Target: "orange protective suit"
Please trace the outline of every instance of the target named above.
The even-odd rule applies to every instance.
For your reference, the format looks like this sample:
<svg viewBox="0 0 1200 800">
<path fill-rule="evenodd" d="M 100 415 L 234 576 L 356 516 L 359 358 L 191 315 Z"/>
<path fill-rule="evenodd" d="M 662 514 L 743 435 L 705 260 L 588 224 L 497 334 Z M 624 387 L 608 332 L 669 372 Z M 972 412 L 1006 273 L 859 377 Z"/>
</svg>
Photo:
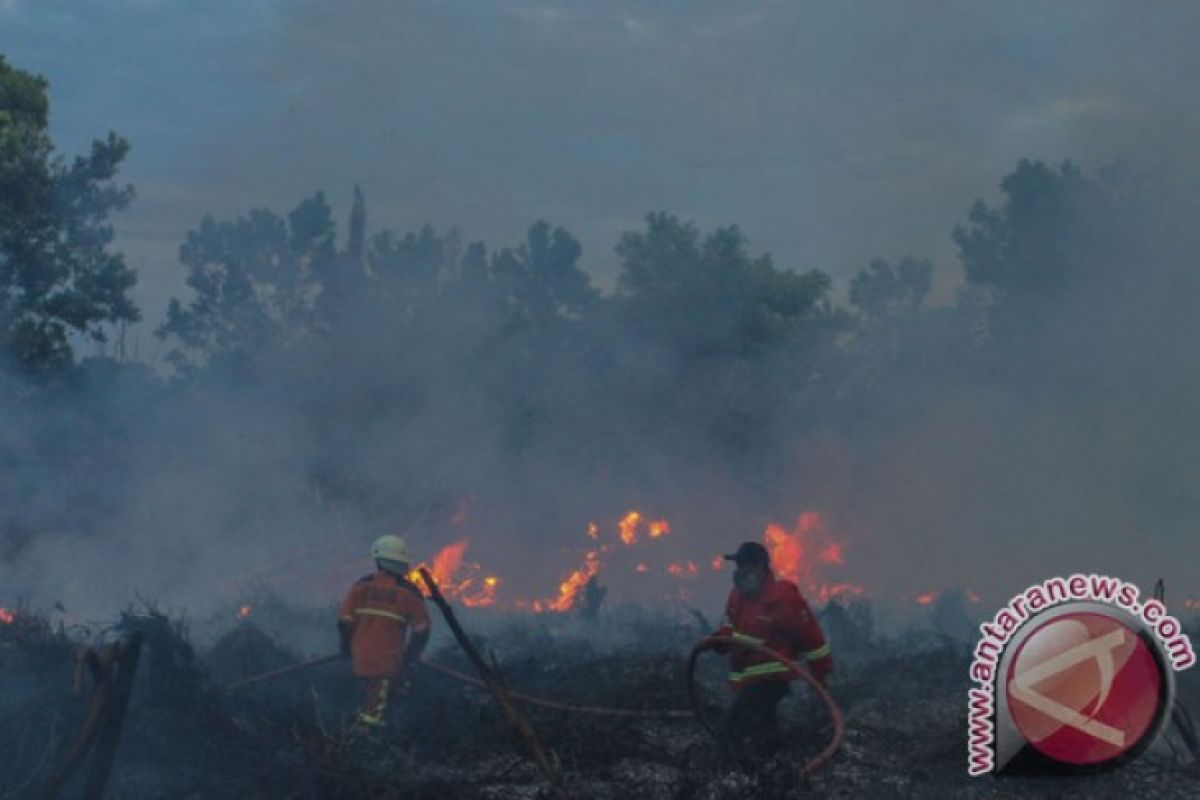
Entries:
<svg viewBox="0 0 1200 800">
<path fill-rule="evenodd" d="M 382 725 L 392 682 L 403 674 L 406 656 L 417 658 L 429 636 L 430 622 L 423 596 L 418 588 L 408 580 L 381 569 L 355 582 L 339 609 L 339 623 L 344 636 L 348 636 L 354 674 L 366 680 L 365 695 L 360 720 L 371 725 Z"/>
</svg>

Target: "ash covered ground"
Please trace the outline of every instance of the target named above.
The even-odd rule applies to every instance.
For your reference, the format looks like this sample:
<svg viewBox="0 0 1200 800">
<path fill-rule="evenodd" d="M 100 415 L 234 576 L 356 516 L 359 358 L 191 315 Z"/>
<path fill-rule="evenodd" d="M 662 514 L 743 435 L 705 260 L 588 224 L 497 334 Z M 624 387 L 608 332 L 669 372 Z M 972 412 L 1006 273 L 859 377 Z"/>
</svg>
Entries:
<svg viewBox="0 0 1200 800">
<path fill-rule="evenodd" d="M 231 682 L 313 656 L 298 642 L 319 642 L 324 612 L 299 610 L 278 602 L 255 611 L 256 618 L 191 626 L 147 608 L 132 609 L 107 629 L 66 629 L 26 609 L 0 628 L 0 739 L 7 743 L 0 765 L 0 798 L 33 797 L 59 764 L 86 709 L 71 690 L 76 648 L 82 640 L 142 633 L 145 646 L 107 798 L 550 798 L 546 784 L 490 694 L 422 667 L 411 671 L 411 692 L 398 706 L 389 732 L 366 735 L 352 725 L 359 689 L 342 661 L 229 692 Z M 969 779 L 964 771 L 968 643 L 933 627 L 886 635 L 873 631 L 869 606 L 828 607 L 823 615 L 840 657 L 833 692 L 845 712 L 846 741 L 833 760 L 805 778 L 797 769 L 829 741 L 831 724 L 815 696 L 798 685 L 782 707 L 789 748 L 776 758 L 751 764 L 729 762 L 694 720 L 597 717 L 524 706 L 526 715 L 557 765 L 572 798 L 760 798 L 1129 797 L 1194 798 L 1199 774 L 1172 731 L 1131 767 L 1079 778 L 1027 777 Z M 688 708 L 684 672 L 689 649 L 705 631 L 701 620 L 688 612 L 675 616 L 622 606 L 588 620 L 571 615 L 491 619 L 462 616 L 481 649 L 498 663 L 511 688 L 538 696 L 597 706 L 644 709 Z M 702 659 L 698 680 L 712 714 L 727 700 L 719 658 Z M 443 627 L 425 660 L 467 671 L 472 668 Z M 1179 701 L 1190 709 L 1200 704 L 1200 683 L 1187 671 L 1179 676 Z M 77 794 L 77 779 L 62 796 Z"/>
</svg>

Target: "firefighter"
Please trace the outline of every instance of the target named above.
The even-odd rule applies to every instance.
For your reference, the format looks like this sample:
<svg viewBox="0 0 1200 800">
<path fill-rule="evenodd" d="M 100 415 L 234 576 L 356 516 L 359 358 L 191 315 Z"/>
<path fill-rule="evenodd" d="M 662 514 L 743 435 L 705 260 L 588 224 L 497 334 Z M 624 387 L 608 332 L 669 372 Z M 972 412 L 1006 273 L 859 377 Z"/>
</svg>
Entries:
<svg viewBox="0 0 1200 800">
<path fill-rule="evenodd" d="M 430 622 L 422 593 L 406 576 L 411 566 L 406 541 L 399 536 L 383 535 L 372 544 L 371 553 L 378 570 L 354 583 L 340 607 L 338 624 L 343 656 L 351 658 L 353 673 L 364 681 L 364 695 L 358 720 L 369 728 L 383 728 L 386 724 L 389 696 L 402 686 L 405 665 L 419 658 L 429 638 Z"/>
<path fill-rule="evenodd" d="M 823 684 L 832 669 L 831 653 L 823 632 L 795 583 L 776 577 L 771 569 L 769 553 L 763 545 L 756 542 L 746 542 L 724 558 L 735 562 L 734 585 L 728 597 L 723 623 L 714 635 L 767 646 L 794 661 L 802 658 L 815 678 Z M 749 754 L 772 755 L 782 745 L 777 718 L 777 706 L 789 692 L 789 683 L 795 676 L 785 664 L 759 651 L 735 646 L 719 646 L 719 652 L 729 652 L 731 663 L 730 682 L 735 696 L 718 724 L 718 736 L 727 751 L 736 756 Z"/>
</svg>

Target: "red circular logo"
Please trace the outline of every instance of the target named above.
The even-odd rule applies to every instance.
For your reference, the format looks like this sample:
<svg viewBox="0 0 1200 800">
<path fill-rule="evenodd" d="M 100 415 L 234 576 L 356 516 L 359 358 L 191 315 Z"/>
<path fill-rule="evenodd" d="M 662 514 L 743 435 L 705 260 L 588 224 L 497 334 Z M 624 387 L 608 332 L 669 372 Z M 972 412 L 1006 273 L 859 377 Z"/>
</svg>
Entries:
<svg viewBox="0 0 1200 800">
<path fill-rule="evenodd" d="M 1063 614 L 1036 628 L 1021 644 L 1008 669 L 1006 688 L 1009 708 L 1014 724 L 1028 743 L 1047 756 L 1061 762 L 1080 765 L 1096 765 L 1118 758 L 1143 742 L 1156 719 L 1161 701 L 1163 677 L 1154 654 L 1138 633 L 1116 618 L 1095 611 Z"/>
</svg>

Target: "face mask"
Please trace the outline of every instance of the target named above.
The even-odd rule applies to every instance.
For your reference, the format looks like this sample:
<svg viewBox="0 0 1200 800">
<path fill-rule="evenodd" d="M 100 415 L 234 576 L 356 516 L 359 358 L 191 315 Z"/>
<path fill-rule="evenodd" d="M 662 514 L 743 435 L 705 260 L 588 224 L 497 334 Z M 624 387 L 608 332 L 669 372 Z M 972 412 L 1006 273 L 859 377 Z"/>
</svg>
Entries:
<svg viewBox="0 0 1200 800">
<path fill-rule="evenodd" d="M 733 578 L 734 584 L 737 589 L 744 594 L 753 594 L 758 591 L 762 584 L 764 576 L 762 571 L 758 569 L 745 570 L 739 569 L 734 571 Z"/>
</svg>

